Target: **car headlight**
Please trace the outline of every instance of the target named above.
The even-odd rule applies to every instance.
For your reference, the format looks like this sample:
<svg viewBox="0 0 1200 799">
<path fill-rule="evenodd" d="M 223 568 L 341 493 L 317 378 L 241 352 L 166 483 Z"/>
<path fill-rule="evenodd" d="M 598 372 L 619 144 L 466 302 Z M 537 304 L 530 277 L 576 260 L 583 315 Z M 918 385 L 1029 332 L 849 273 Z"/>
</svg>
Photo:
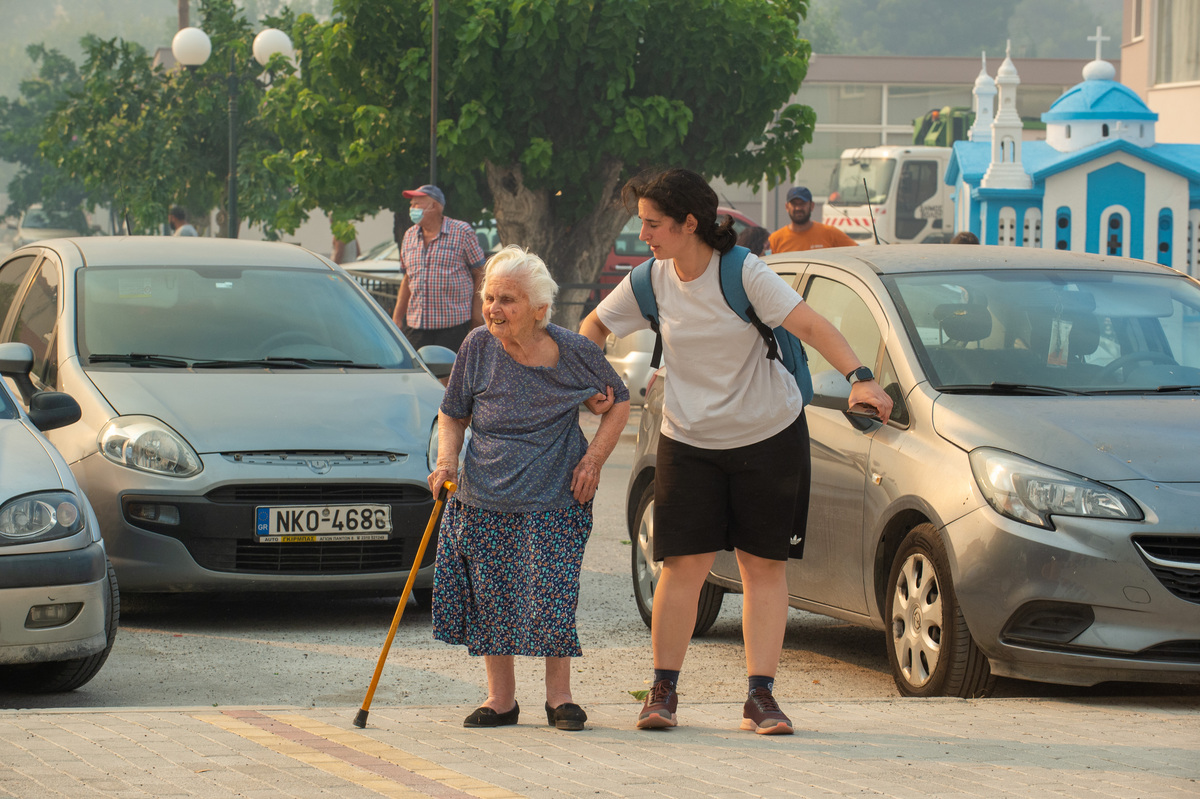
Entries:
<svg viewBox="0 0 1200 799">
<path fill-rule="evenodd" d="M 1050 517 L 1054 515 L 1137 521 L 1145 517 L 1131 498 L 1114 488 L 1001 450 L 983 447 L 973 450 L 969 457 L 975 479 L 986 500 L 997 512 L 1021 522 L 1054 530 Z"/>
<path fill-rule="evenodd" d="M 68 537 L 83 529 L 85 521 L 79 502 L 75 496 L 67 492 L 48 492 L 19 497 L 0 506 L 0 545 L 50 540 Z"/>
<path fill-rule="evenodd" d="M 100 430 L 99 445 L 101 453 L 107 458 L 117 464 L 141 471 L 175 477 L 188 477 L 200 472 L 202 468 L 199 456 L 181 436 L 164 423 L 152 417 L 132 415 L 120 417 L 109 422 Z"/>
</svg>

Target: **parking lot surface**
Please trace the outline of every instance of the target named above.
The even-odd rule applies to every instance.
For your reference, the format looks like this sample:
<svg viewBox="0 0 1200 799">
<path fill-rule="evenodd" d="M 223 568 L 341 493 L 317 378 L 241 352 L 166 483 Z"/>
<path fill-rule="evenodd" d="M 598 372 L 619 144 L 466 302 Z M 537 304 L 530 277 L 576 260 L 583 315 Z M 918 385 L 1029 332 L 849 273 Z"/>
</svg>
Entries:
<svg viewBox="0 0 1200 799">
<path fill-rule="evenodd" d="M 681 705 L 681 727 L 666 731 L 633 730 L 636 704 L 590 706 L 588 730 L 569 734 L 544 725 L 540 708 L 529 708 L 519 726 L 493 729 L 463 729 L 460 708 L 397 706 L 372 708 L 364 731 L 352 726 L 356 708 L 205 708 L 0 711 L 0 797 L 346 797 L 477 797 L 481 799 L 573 797 L 817 797 L 840 796 L 929 797 L 1193 797 L 1200 794 L 1200 699 L 1106 700 L 918 700 L 790 701 L 780 696 L 797 727 L 794 736 L 759 736 L 737 729 L 741 707 L 734 704 Z"/>
</svg>

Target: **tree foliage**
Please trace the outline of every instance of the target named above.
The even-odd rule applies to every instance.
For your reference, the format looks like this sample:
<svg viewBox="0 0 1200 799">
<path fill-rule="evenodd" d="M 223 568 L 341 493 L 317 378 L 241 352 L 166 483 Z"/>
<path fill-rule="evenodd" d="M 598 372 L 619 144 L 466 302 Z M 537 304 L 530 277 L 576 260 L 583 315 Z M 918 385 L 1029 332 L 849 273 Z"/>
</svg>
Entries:
<svg viewBox="0 0 1200 799">
<path fill-rule="evenodd" d="M 232 0 L 201 0 L 199 25 L 211 38 L 213 52 L 205 64 L 192 70 L 176 69 L 168 72 L 156 67 L 142 46 L 119 39 L 86 39 L 86 59 L 80 72 L 82 87 L 50 120 L 39 151 L 65 179 L 81 182 L 92 203 L 112 203 L 119 216 L 127 219 L 133 232 L 157 230 L 171 204 L 182 204 L 202 218 L 214 207 L 224 207 L 229 158 L 229 77 L 236 75 L 236 110 L 239 137 L 238 172 L 244 181 L 238 193 L 244 221 L 273 223 L 279 193 L 285 190 L 278 179 L 266 173 L 254 154 L 276 142 L 257 114 L 266 88 L 258 79 L 261 70 L 250 54 L 254 28 L 238 11 Z"/>
<path fill-rule="evenodd" d="M 10 203 L 3 215 L 15 215 L 34 203 L 41 203 L 47 207 L 65 210 L 78 208 L 84 197 L 82 185 L 53 176 L 53 168 L 39 155 L 38 148 L 47 120 L 82 85 L 75 64 L 56 50 L 48 50 L 42 45 L 30 45 L 27 49 L 28 56 L 38 68 L 35 76 L 20 83 L 20 97 L 14 100 L 0 96 L 0 159 L 18 164 L 17 172 L 7 187 Z"/>
<path fill-rule="evenodd" d="M 680 165 L 733 182 L 780 182 L 800 167 L 802 145 L 812 139 L 813 111 L 787 103 L 805 75 L 809 46 L 796 34 L 808 0 L 715 0 L 702 6 L 688 0 L 461 0 L 441 4 L 438 77 L 438 170 L 452 216 L 470 219 L 486 205 L 494 209 L 503 241 L 528 246 L 545 258 L 561 283 L 592 282 L 628 213 L 619 200 L 619 188 L 628 176 L 650 166 Z M 272 91 L 266 104 L 284 151 L 264 157 L 275 172 L 293 175 L 296 192 L 278 223 L 286 228 L 315 206 L 333 210 L 342 224 L 380 207 L 403 212 L 402 190 L 427 181 L 430 120 L 430 1 L 396 4 L 385 0 L 335 0 L 333 19 L 326 24 L 301 16 L 292 34 L 302 54 L 299 74 Z"/>
</svg>

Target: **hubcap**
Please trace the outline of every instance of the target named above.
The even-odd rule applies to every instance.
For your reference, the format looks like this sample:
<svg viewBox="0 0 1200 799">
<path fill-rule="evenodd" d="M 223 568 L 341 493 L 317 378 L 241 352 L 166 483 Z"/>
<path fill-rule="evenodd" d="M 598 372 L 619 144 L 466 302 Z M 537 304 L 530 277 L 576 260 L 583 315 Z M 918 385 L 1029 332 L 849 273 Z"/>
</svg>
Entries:
<svg viewBox="0 0 1200 799">
<path fill-rule="evenodd" d="M 654 595 L 661 572 L 661 564 L 653 560 L 653 514 L 654 504 L 651 500 L 639 521 L 637 540 L 633 542 L 637 550 L 636 579 L 635 583 L 641 603 L 648 609 L 652 609 Z"/>
<path fill-rule="evenodd" d="M 936 672 L 941 651 L 943 624 L 943 609 L 938 576 L 932 562 L 922 554 L 913 554 L 906 559 L 900 571 L 892 600 L 891 614 L 893 643 L 900 671 L 907 682 L 916 689 L 924 686 Z"/>
</svg>

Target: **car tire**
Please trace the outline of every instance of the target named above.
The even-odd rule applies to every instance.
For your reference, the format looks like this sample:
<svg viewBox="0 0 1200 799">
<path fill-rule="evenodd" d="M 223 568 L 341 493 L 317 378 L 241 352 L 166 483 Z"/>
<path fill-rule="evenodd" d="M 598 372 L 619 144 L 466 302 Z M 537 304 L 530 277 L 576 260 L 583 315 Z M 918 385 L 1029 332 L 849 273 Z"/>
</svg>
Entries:
<svg viewBox="0 0 1200 799">
<path fill-rule="evenodd" d="M 98 653 L 82 658 L 14 667 L 10 684 L 16 689 L 23 692 L 41 694 L 72 691 L 84 685 L 96 675 L 107 659 L 113 647 L 119 626 L 120 604 L 118 585 L 113 567 L 106 558 L 108 585 L 109 589 L 105 596 L 105 612 L 107 643 L 105 649 Z"/>
<path fill-rule="evenodd" d="M 433 587 L 419 588 L 414 587 L 410 592 L 418 611 L 427 612 L 432 609 L 433 595 Z"/>
<path fill-rule="evenodd" d="M 632 542 L 631 565 L 635 603 L 643 621 L 649 628 L 652 622 L 653 596 L 663 567 L 653 559 L 653 532 L 654 486 L 652 482 L 644 490 L 636 511 L 636 535 Z M 725 592 L 725 588 L 706 581 L 701 588 L 698 603 L 696 621 L 692 632 L 693 637 L 702 636 L 712 627 L 719 615 Z"/>
<path fill-rule="evenodd" d="M 933 524 L 924 523 L 913 528 L 901 543 L 893 563 L 887 586 L 887 649 L 894 680 L 902 695 L 916 697 L 948 696 L 970 698 L 990 696 L 996 683 L 989 662 L 974 642 L 956 599 L 944 543 Z"/>
</svg>

